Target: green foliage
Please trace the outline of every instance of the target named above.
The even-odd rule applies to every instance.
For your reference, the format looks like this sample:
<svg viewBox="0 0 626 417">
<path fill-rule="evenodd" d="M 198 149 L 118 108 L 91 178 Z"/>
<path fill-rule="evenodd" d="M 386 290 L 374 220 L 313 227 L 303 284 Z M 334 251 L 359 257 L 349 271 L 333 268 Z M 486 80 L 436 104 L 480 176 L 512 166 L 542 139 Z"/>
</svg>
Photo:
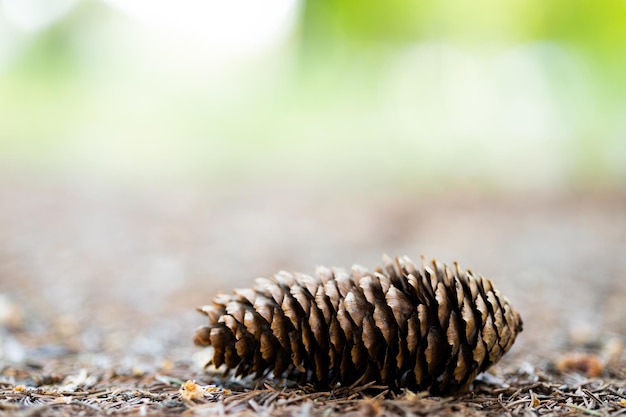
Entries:
<svg viewBox="0 0 626 417">
<path fill-rule="evenodd" d="M 119 14 L 101 3 L 84 2 L 56 24 L 33 34 L 21 33 L 12 57 L 0 59 L 0 158 L 32 162 L 34 166 L 100 166 L 101 173 L 125 176 L 136 171 L 169 173 L 164 164 L 187 175 L 218 177 L 279 175 L 288 170 L 296 178 L 342 178 L 346 181 L 415 184 L 494 184 L 498 186 L 617 182 L 626 178 L 626 127 L 622 120 L 626 102 L 626 53 L 621 53 L 626 41 L 626 4 L 622 1 L 593 2 L 576 0 L 566 2 L 520 1 L 428 1 L 318 0 L 303 2 L 294 33 L 281 46 L 263 54 L 231 60 L 167 31 L 158 31 Z M 447 169 L 460 164 L 470 156 L 473 162 L 460 171 Z"/>
</svg>

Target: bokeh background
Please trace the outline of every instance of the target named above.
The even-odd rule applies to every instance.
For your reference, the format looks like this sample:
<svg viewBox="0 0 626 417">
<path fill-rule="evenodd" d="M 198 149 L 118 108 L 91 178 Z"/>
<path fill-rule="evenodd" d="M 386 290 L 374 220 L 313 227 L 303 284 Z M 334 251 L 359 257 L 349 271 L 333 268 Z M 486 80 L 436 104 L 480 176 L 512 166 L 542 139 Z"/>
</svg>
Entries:
<svg viewBox="0 0 626 417">
<path fill-rule="evenodd" d="M 515 349 L 551 349 L 573 343 L 593 343 L 608 334 L 625 334 L 626 265 L 626 2 L 440 1 L 275 0 L 271 2 L 199 0 L 156 2 L 145 0 L 0 0 L 0 360 L 12 362 L 71 352 L 104 352 L 186 357 L 194 351 L 190 341 L 195 326 L 204 322 L 193 307 L 208 302 L 215 291 L 250 285 L 254 277 L 284 269 L 311 272 L 316 264 L 375 267 L 383 252 L 455 260 L 491 278 L 526 317 L 526 329 Z"/>
</svg>

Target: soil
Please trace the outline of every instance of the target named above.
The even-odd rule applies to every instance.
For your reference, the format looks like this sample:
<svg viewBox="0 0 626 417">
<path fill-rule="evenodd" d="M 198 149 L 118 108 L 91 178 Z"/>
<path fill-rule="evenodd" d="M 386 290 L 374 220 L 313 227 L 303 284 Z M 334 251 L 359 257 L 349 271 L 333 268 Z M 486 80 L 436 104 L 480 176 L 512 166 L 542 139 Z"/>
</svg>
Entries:
<svg viewBox="0 0 626 417">
<path fill-rule="evenodd" d="M 373 416 L 420 415 L 607 415 L 626 414 L 626 224 L 626 193 L 613 190 L 589 190 L 545 193 L 429 192 L 407 189 L 342 192 L 282 185 L 244 185 L 228 188 L 209 185 L 110 186 L 103 184 L 6 179 L 0 180 L 0 416 L 185 415 L 331 415 L 336 413 Z M 217 292 L 251 285 L 256 276 L 268 276 L 281 269 L 311 273 L 317 265 L 349 267 L 355 262 L 371 269 L 380 263 L 382 253 L 454 261 L 493 280 L 495 286 L 510 299 L 524 319 L 524 331 L 504 359 L 478 378 L 468 392 L 444 399 L 407 391 L 392 393 L 384 387 L 360 385 L 322 392 L 280 381 L 234 380 L 205 372 L 200 365 L 203 353 L 191 343 L 195 328 L 205 322 L 194 307 L 208 303 Z M 197 381 L 196 393 L 180 389 L 186 381 Z"/>
</svg>

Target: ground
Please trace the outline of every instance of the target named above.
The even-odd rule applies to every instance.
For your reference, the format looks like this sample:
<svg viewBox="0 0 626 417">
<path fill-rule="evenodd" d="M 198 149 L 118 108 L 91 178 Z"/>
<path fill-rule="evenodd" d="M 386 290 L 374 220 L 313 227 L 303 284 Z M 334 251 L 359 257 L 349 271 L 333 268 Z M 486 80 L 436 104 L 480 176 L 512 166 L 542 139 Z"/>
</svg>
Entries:
<svg viewBox="0 0 626 417">
<path fill-rule="evenodd" d="M 24 180 L 7 177 L 0 180 L 0 415 L 210 415 L 330 415 L 337 412 L 359 415 L 419 415 L 436 412 L 443 415 L 604 415 L 626 413 L 626 362 L 623 348 L 626 332 L 626 194 L 612 190 L 504 193 L 455 191 L 439 192 L 404 189 L 332 193 L 320 186 L 313 190 L 287 185 L 249 185 L 227 188 L 208 185 L 113 186 L 76 181 Z M 469 392 L 442 399 L 405 391 L 396 394 L 375 386 L 340 387 L 330 392 L 318 392 L 309 387 L 287 387 L 271 380 L 251 389 L 206 373 L 199 365 L 202 352 L 191 343 L 195 328 L 205 322 L 195 307 L 209 302 L 217 292 L 251 285 L 254 278 L 283 270 L 312 272 L 316 264 L 349 267 L 355 262 L 372 269 L 384 253 L 419 258 L 421 254 L 448 262 L 459 261 L 461 265 L 490 278 L 521 313 L 526 326 L 510 352 L 487 373 L 479 377 Z M 197 395 L 180 388 L 187 381 L 196 381 Z"/>
</svg>

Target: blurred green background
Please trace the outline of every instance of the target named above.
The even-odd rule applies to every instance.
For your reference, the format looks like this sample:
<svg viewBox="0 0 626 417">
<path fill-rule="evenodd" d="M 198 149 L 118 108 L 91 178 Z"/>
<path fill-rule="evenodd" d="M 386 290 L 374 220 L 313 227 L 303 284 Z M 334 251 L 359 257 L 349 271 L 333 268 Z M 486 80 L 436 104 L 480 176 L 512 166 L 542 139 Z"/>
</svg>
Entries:
<svg viewBox="0 0 626 417">
<path fill-rule="evenodd" d="M 243 0 L 228 2 L 191 0 L 158 4 L 145 0 L 0 0 L 0 162 L 2 175 L 84 178 L 127 183 L 163 181 L 229 184 L 240 182 L 278 181 L 298 185 L 346 189 L 378 187 L 420 187 L 424 189 L 476 188 L 504 191 L 620 187 L 626 178 L 626 1 L 434 1 L 278 0 L 265 5 Z"/>
</svg>

